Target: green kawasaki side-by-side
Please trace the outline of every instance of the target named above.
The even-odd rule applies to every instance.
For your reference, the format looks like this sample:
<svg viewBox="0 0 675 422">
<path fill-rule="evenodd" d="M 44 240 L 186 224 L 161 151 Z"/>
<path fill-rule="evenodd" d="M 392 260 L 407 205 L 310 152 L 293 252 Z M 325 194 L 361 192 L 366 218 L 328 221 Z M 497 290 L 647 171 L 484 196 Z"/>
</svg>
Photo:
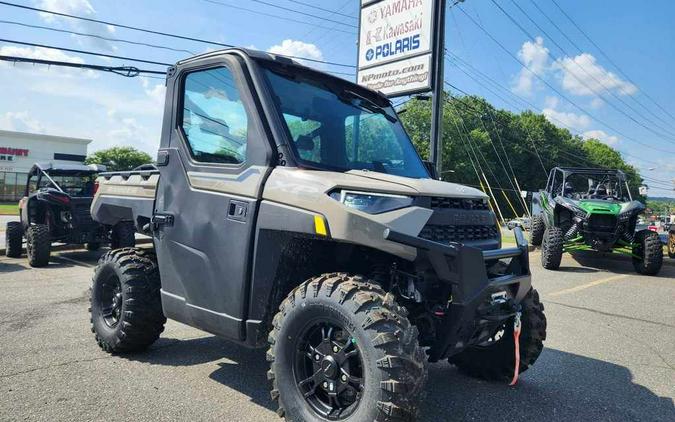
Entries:
<svg viewBox="0 0 675 422">
<path fill-rule="evenodd" d="M 550 171 L 546 188 L 533 198 L 533 214 L 531 241 L 533 245 L 542 247 L 541 261 L 546 269 L 559 269 L 563 252 L 572 252 L 588 250 L 619 253 L 631 256 L 636 271 L 642 274 L 653 275 L 658 273 L 661 267 L 663 258 L 662 245 L 657 234 L 648 230 L 636 231 L 637 217 L 646 209 L 642 203 L 633 199 L 628 188 L 625 174 L 618 170 L 579 168 L 563 168 L 557 167 Z"/>
</svg>

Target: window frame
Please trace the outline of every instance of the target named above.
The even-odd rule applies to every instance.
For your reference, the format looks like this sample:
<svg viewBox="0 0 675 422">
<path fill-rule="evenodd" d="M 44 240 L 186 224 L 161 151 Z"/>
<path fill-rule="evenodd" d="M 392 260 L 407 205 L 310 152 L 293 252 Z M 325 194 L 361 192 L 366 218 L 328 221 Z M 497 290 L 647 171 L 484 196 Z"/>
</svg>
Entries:
<svg viewBox="0 0 675 422">
<path fill-rule="evenodd" d="M 196 67 L 187 69 L 181 73 L 179 77 L 177 102 L 178 106 L 174 128 L 180 135 L 182 145 L 187 152 L 189 160 L 194 167 L 206 167 L 225 168 L 234 170 L 238 169 L 242 169 L 250 165 L 249 147 L 251 148 L 248 129 L 246 139 L 246 154 L 242 163 L 228 163 L 201 161 L 195 156 L 187 134 L 183 129 L 183 125 L 185 109 L 184 104 L 185 104 L 186 84 L 188 76 L 194 73 L 203 72 L 216 69 L 223 68 L 230 72 L 235 88 L 240 96 L 240 100 L 246 114 L 247 122 L 247 130 L 252 118 L 249 109 L 245 100 L 242 99 L 242 88 L 238 79 L 239 75 L 226 63 L 219 61 L 220 62 L 206 64 Z"/>
</svg>

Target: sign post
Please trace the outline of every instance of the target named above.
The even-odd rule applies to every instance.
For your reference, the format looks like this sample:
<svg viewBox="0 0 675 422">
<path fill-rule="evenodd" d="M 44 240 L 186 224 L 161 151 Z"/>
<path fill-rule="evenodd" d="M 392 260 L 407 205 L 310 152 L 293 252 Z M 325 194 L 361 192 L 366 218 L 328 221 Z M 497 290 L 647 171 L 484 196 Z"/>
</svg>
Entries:
<svg viewBox="0 0 675 422">
<path fill-rule="evenodd" d="M 440 178 L 442 175 L 442 140 L 443 118 L 443 89 L 444 83 L 445 29 L 446 0 L 437 0 L 436 5 L 435 18 L 437 19 L 436 26 L 439 30 L 435 31 L 434 70 L 432 106 L 431 134 L 430 137 L 430 160 L 436 165 L 436 173 Z"/>
<path fill-rule="evenodd" d="M 359 28 L 357 83 L 368 88 L 379 91 L 391 98 L 429 92 L 433 93 L 430 147 L 430 159 L 434 162 L 439 174 L 441 169 L 441 154 L 444 46 L 445 8 L 446 0 L 361 0 Z"/>
</svg>

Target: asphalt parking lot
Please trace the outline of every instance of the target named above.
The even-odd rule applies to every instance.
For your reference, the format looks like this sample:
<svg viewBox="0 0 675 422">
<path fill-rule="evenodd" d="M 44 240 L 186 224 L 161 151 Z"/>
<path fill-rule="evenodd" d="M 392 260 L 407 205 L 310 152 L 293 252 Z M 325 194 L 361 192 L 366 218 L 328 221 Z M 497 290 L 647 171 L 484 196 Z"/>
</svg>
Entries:
<svg viewBox="0 0 675 422">
<path fill-rule="evenodd" d="M 278 421 L 268 395 L 264 351 L 252 351 L 171 321 L 161 339 L 147 353 L 113 357 L 98 349 L 89 328 L 87 309 L 87 288 L 98 253 L 79 251 L 57 252 L 48 268 L 31 270 L 24 259 L 0 258 L 0 420 L 171 420 Z M 629 420 L 659 421 L 674 420 L 675 366 L 675 266 L 665 265 L 658 278 L 634 275 L 630 261 L 566 256 L 560 272 L 549 272 L 539 267 L 537 251 L 532 254 L 534 281 L 544 300 L 548 321 L 548 336 L 543 353 L 536 365 L 523 375 L 515 388 L 468 378 L 446 363 L 432 364 L 422 416 L 423 421 L 474 420 L 542 421 Z"/>
</svg>

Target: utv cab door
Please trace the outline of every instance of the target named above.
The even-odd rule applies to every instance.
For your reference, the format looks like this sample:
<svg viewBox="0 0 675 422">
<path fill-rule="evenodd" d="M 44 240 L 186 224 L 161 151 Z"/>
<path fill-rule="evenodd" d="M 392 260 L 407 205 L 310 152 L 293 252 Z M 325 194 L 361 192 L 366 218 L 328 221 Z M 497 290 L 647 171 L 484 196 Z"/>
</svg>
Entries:
<svg viewBox="0 0 675 422">
<path fill-rule="evenodd" d="M 257 99 L 253 96 L 249 77 L 242 58 L 234 56 L 199 60 L 197 64 L 179 65 L 176 74 L 167 81 L 167 103 L 161 144 L 158 156 L 160 175 L 153 218 L 154 240 L 162 283 L 162 304 L 166 316 L 204 330 L 236 340 L 243 339 L 243 323 L 256 213 L 262 190 L 262 184 L 268 172 L 271 149 L 261 122 Z"/>
</svg>

